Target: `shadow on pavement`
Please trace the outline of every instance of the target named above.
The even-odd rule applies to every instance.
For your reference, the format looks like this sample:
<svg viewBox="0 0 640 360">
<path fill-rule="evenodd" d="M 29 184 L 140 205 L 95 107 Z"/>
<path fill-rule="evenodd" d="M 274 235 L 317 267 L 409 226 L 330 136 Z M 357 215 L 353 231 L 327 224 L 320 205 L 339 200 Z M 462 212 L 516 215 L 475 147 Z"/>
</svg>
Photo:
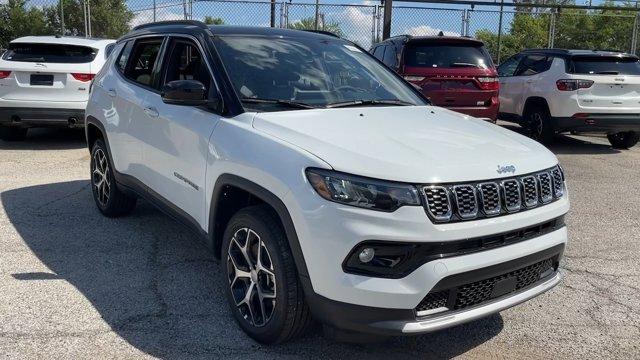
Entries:
<svg viewBox="0 0 640 360">
<path fill-rule="evenodd" d="M 387 358 L 449 358 L 466 352 L 496 336 L 503 328 L 502 316 L 497 315 L 436 333 L 413 337 L 394 338 L 384 343 L 361 345 L 343 344 L 327 341 L 320 334 L 319 327 L 306 337 L 291 343 L 268 347 L 255 343 L 241 332 L 228 310 L 223 291 L 224 281 L 217 271 L 219 263 L 188 231 L 144 202 L 140 202 L 135 212 L 126 218 L 110 219 L 101 216 L 95 208 L 87 181 L 72 181 L 27 187 L 3 192 L 0 197 L 8 218 L 23 240 L 40 260 L 49 268 L 51 272 L 30 272 L 11 274 L 17 280 L 38 282 L 61 279 L 70 283 L 91 303 L 114 332 L 141 351 L 154 356 L 169 358 L 239 356 L 271 358 L 285 356 L 336 358 L 354 357 Z M 55 310 L 64 314 L 72 322 L 75 315 L 61 303 Z"/>
<path fill-rule="evenodd" d="M 86 147 L 86 143 L 84 129 L 40 128 L 33 128 L 28 130 L 27 138 L 22 141 L 6 141 L 0 140 L 0 150 L 58 150 L 77 149 Z"/>
<path fill-rule="evenodd" d="M 562 134 L 557 136 L 552 144 L 546 145 L 550 150 L 556 154 L 613 154 L 620 153 L 620 150 L 613 149 L 606 139 L 605 137 L 602 144 L 601 137 L 591 137 L 579 135 L 578 137 Z M 526 136 L 525 130 L 518 125 L 514 124 L 501 122 L 500 126 Z"/>
</svg>

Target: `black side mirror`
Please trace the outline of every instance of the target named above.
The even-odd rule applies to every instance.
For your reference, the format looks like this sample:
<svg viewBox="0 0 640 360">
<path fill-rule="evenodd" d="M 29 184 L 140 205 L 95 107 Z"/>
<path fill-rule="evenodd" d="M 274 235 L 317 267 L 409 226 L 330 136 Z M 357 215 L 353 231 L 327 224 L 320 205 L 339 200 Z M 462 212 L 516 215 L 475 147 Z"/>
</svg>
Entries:
<svg viewBox="0 0 640 360">
<path fill-rule="evenodd" d="M 176 80 L 166 83 L 162 88 L 161 95 L 162 101 L 168 104 L 191 106 L 200 106 L 209 104 L 207 90 L 204 84 L 196 80 Z"/>
</svg>

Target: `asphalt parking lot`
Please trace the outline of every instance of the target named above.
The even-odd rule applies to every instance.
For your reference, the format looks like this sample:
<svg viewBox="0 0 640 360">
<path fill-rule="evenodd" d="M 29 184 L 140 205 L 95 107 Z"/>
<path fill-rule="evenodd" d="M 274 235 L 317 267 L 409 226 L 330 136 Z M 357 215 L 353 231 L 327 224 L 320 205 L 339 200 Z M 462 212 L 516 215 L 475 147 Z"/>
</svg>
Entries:
<svg viewBox="0 0 640 360">
<path fill-rule="evenodd" d="M 218 263 L 186 229 L 144 202 L 129 218 L 109 219 L 100 216 L 92 201 L 88 179 L 89 154 L 80 131 L 34 130 L 25 143 L 0 143 L 0 354 L 8 358 L 126 358 L 137 357 L 188 358 L 448 358 L 639 358 L 640 350 L 640 146 L 628 151 L 613 151 L 604 137 L 562 137 L 552 147 L 566 170 L 573 207 L 567 219 L 571 239 L 562 268 L 566 278 L 557 288 L 520 306 L 479 321 L 428 335 L 392 339 L 385 343 L 360 345 L 334 343 L 324 339 L 318 329 L 296 342 L 265 348 L 246 337 L 233 321 L 222 293 L 223 281 L 217 272 Z"/>
</svg>

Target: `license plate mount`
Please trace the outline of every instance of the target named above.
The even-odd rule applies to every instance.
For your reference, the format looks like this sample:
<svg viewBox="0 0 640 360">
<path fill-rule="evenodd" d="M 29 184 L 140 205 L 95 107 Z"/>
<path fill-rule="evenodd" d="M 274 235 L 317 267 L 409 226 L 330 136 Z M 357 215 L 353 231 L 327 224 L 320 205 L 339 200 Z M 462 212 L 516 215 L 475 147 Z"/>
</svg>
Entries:
<svg viewBox="0 0 640 360">
<path fill-rule="evenodd" d="M 49 74 L 31 74 L 30 77 L 30 85 L 43 86 L 53 86 L 53 84 L 54 76 Z"/>
</svg>

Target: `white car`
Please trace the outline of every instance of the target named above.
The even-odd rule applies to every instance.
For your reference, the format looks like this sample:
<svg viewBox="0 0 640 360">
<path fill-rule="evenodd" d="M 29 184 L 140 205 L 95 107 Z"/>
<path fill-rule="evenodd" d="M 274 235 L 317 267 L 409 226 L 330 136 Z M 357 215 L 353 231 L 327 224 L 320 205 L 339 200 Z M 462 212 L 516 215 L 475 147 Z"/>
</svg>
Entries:
<svg viewBox="0 0 640 360">
<path fill-rule="evenodd" d="M 322 323 L 330 336 L 348 340 L 361 336 L 419 334 L 470 321 L 521 303 L 554 287 L 562 279 L 558 268 L 568 236 L 563 218 L 570 207 L 564 179 L 556 157 L 539 143 L 498 126 L 445 109 L 432 106 L 412 86 L 357 45 L 336 37 L 304 31 L 256 27 L 210 26 L 193 20 L 142 25 L 120 39 L 104 70 L 95 78 L 86 113 L 86 134 L 91 156 L 91 185 L 96 206 L 106 217 L 131 213 L 139 196 L 154 204 L 194 231 L 220 260 L 220 276 L 224 277 L 225 295 L 240 327 L 253 338 L 264 343 L 282 342 L 301 335 L 314 319 Z"/>
<path fill-rule="evenodd" d="M 530 131 L 533 137 L 543 142 L 551 142 L 555 134 L 563 132 L 578 132 L 605 133 L 614 148 L 626 149 L 634 146 L 640 137 L 640 62 L 637 56 L 618 52 L 582 50 L 536 49 L 524 51 L 508 59 L 497 68 L 500 79 L 500 119 L 519 122 Z"/>
<path fill-rule="evenodd" d="M 29 127 L 52 126 L 75 127 L 84 125 L 84 111 L 88 97 L 90 84 L 95 75 L 100 71 L 114 45 L 115 40 L 73 37 L 45 36 L 28 36 L 12 40 L 0 60 L 0 140 L 23 140 Z"/>
</svg>

